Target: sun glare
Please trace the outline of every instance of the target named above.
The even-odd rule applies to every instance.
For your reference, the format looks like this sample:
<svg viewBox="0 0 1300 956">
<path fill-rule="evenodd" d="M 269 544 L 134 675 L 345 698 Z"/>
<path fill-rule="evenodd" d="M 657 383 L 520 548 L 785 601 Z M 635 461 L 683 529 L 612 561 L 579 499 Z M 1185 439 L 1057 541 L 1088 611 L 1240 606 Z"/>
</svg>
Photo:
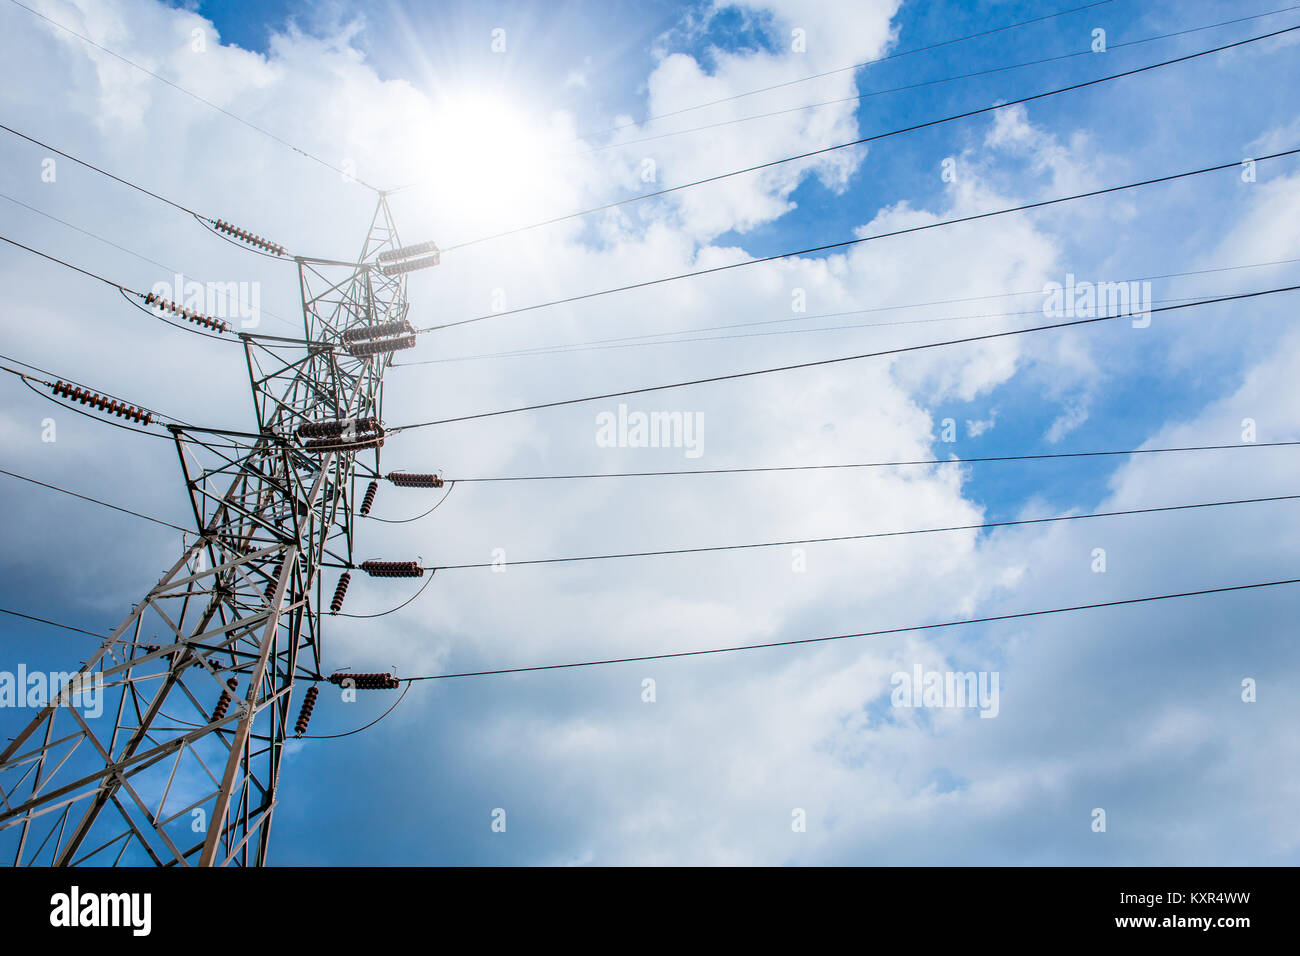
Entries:
<svg viewBox="0 0 1300 956">
<path fill-rule="evenodd" d="M 434 111 L 428 146 L 430 168 L 445 190 L 444 196 L 457 206 L 467 205 L 490 220 L 518 212 L 532 204 L 545 182 L 547 161 L 543 126 L 522 109 L 501 98 L 480 94 L 470 94 L 445 101 Z"/>
</svg>

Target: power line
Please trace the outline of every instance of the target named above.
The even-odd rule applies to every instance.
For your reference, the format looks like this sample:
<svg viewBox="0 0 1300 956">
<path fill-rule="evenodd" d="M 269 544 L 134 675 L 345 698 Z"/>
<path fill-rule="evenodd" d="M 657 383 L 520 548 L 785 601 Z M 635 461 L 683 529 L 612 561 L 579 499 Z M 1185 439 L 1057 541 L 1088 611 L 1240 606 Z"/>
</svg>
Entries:
<svg viewBox="0 0 1300 956">
<path fill-rule="evenodd" d="M 111 173 L 106 170 L 45 143 L 4 124 L 0 124 L 0 129 L 69 160 L 178 210 L 201 220 L 206 218 L 192 209 L 158 194 L 142 186 Z"/>
<path fill-rule="evenodd" d="M 651 654 L 620 658 L 588 660 L 568 663 L 425 675 L 400 679 L 409 682 L 523 673 L 690 657 L 872 637 L 1022 619 L 1074 612 L 1281 586 L 1300 583 L 1299 578 L 1212 588 L 1158 595 L 954 620 L 943 622 L 864 631 L 845 634 L 721 647 L 698 650 Z"/>
<path fill-rule="evenodd" d="M 45 218 L 75 231 L 167 272 L 175 274 L 183 274 L 182 270 L 175 269 L 70 222 L 4 193 L 0 193 L 0 197 Z M 262 309 L 261 311 L 284 324 L 295 327 L 292 323 L 268 309 Z M 197 330 L 170 321 L 161 316 L 154 316 L 178 328 L 193 332 Z M 191 277 L 200 282 L 204 280 Z"/>
<path fill-rule="evenodd" d="M 1091 57 L 1096 55 L 1091 49 L 1087 49 L 1019 63 L 1000 66 L 883 89 L 869 91 L 841 98 L 724 120 L 695 127 L 661 133 L 637 139 L 611 142 L 574 155 L 585 155 L 722 127 L 855 101 L 861 102 L 873 97 L 923 88 L 1081 57 Z M 1300 4 L 1277 10 L 1222 21 L 1205 25 L 1107 45 L 1107 52 L 1146 44 L 1278 15 L 1300 9 Z"/>
<path fill-rule="evenodd" d="M 1062 515 L 1039 518 L 1010 520 L 953 526 L 763 542 L 713 546 L 513 561 L 505 562 L 510 566 L 539 565 L 736 551 L 800 545 L 830 543 L 991 529 L 1126 516 L 1261 503 L 1267 503 L 1300 499 L 1300 494 L 1284 495 L 1143 508 L 1073 515 Z M 438 571 L 493 568 L 493 562 L 428 566 L 425 570 Z"/>
<path fill-rule="evenodd" d="M 1240 168 L 1240 159 L 1234 161 L 1130 183 L 959 217 L 889 231 L 736 262 L 567 297 L 536 304 L 418 329 L 417 334 L 441 330 L 603 296 L 785 259 L 854 246 L 877 240 L 918 233 L 934 229 L 996 217 L 1183 179 L 1215 172 Z M 1299 154 L 1300 147 L 1259 157 L 1257 163 Z"/>
<path fill-rule="evenodd" d="M 148 303 L 148 297 L 143 293 L 96 273 L 75 265 L 69 262 L 4 236 L 0 234 L 0 241 L 4 242 L 105 284 L 119 291 L 128 302 L 152 318 L 186 332 L 215 340 L 234 343 L 235 339 L 222 339 L 220 335 L 204 332 L 200 328 L 184 325 L 170 320 L 164 316 L 131 301 L 132 296 Z M 204 322 L 215 321 L 201 316 Z"/>
<path fill-rule="evenodd" d="M 227 110 L 215 103 L 127 58 L 63 24 L 16 0 L 11 2 L 55 27 L 77 38 L 114 58 L 186 95 L 212 109 L 267 137 L 301 155 L 377 193 L 381 190 L 317 156 L 287 141 L 265 129 Z"/>
<path fill-rule="evenodd" d="M 613 473 L 582 473 L 547 475 L 480 477 L 446 479 L 449 483 L 483 483 L 682 476 L 790 472 L 913 466 L 964 465 L 983 463 L 1079 458 L 1242 449 L 1287 447 L 1300 445 L 1300 441 L 1277 442 L 1206 445 L 1009 455 L 961 458 L 930 459 L 801 465 L 674 470 Z"/>
<path fill-rule="evenodd" d="M 773 325 L 926 307 L 942 303 L 913 303 L 807 315 L 800 315 L 655 333 L 647 333 L 581 342 L 413 361 L 400 363 L 394 362 L 392 368 L 518 357 L 530 357 L 581 352 L 730 340 L 739 338 L 883 328 L 1022 316 L 1041 313 L 1041 309 L 960 315 L 833 326 L 822 326 L 725 335 L 704 336 L 697 333 Z M 1261 263 L 1119 280 L 1131 283 L 1186 276 L 1193 276 L 1296 263 L 1300 258 Z M 1044 294 L 1042 289 L 952 300 L 961 302 Z M 1155 300 L 1152 304 L 1193 301 L 1185 297 Z M 668 336 L 693 336 L 672 338 Z"/>
<path fill-rule="evenodd" d="M 169 421 L 183 425 L 187 423 L 136 402 L 128 401 L 119 396 L 37 366 L 22 361 L 6 354 L 0 353 L 0 360 L 11 362 L 24 368 L 49 377 L 53 380 L 37 380 L 43 385 L 52 386 L 58 381 L 78 386 L 103 396 L 138 408 L 143 411 L 148 412 L 156 419 Z M 12 369 L 4 369 L 26 380 L 35 377 Z"/>
<path fill-rule="evenodd" d="M 245 251 L 281 261 L 289 259 L 289 253 L 282 247 L 271 244 L 243 230 L 237 230 L 229 223 L 203 215 L 196 211 L 160 195 L 133 182 L 108 172 L 102 168 L 56 148 L 4 124 L 0 124 L 0 129 L 65 158 L 189 215 L 221 239 Z M 338 264 L 331 260 L 304 256 L 292 258 L 328 264 Z M 235 242 L 229 235 L 234 235 L 241 241 Z M 261 249 L 271 249 L 275 253 L 260 251 Z"/>
<path fill-rule="evenodd" d="M 766 162 L 643 194 L 618 200 L 445 247 L 443 251 L 450 251 L 580 217 L 742 175 L 911 132 L 917 131 L 1082 89 L 1232 49 L 1299 30 L 1300 24 L 1265 34 L 1082 82 L 909 126 L 888 131 Z"/>
<path fill-rule="evenodd" d="M 175 524 L 110 503 L 106 501 L 75 492 L 68 489 L 9 471 L 0 469 L 1 474 L 59 492 L 148 521 L 170 528 L 184 532 L 189 530 Z"/>
<path fill-rule="evenodd" d="M 67 630 L 76 632 L 103 640 L 107 640 L 107 636 L 69 625 L 5 608 L 0 608 L 0 612 L 32 621 Z"/>
<path fill-rule="evenodd" d="M 640 123 L 631 122 L 584 134 L 577 140 L 582 140 L 690 112 L 754 95 L 845 72 L 854 71 L 869 66 L 949 46 L 1040 22 L 1044 22 L 1078 12 L 1106 5 L 1113 0 L 1100 0 L 1091 3 L 1050 14 L 1015 22 L 998 27 L 901 51 L 842 67 L 747 91 L 688 107 L 650 116 Z"/>
<path fill-rule="evenodd" d="M 720 382 L 865 359 L 900 354 L 1044 331 L 1080 326 L 1136 316 L 1138 311 L 1088 318 L 920 344 L 788 365 L 721 375 L 667 384 L 630 389 L 572 399 L 561 400 L 399 426 L 387 430 L 389 434 L 411 429 L 480 419 L 522 412 L 545 409 L 696 385 Z M 1141 314 L 1147 315 L 1300 290 L 1300 284 L 1153 308 Z"/>
</svg>

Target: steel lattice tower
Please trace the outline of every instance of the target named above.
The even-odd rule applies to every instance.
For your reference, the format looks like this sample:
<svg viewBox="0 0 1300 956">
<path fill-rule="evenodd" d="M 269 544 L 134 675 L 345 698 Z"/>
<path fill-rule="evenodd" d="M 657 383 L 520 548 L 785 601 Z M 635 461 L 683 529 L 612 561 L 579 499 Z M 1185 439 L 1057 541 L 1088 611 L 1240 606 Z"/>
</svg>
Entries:
<svg viewBox="0 0 1300 956">
<path fill-rule="evenodd" d="M 346 347 L 345 334 L 383 323 L 405 323 L 408 306 L 402 269 L 380 269 L 378 256 L 399 246 L 387 203 L 381 195 L 362 253 L 356 263 L 297 258 L 306 340 L 242 335 L 258 426 L 257 434 L 173 429 L 198 530 L 196 538 L 77 673 L 83 683 L 102 682 L 103 714 L 95 721 L 65 699 L 50 702 L 0 754 L 0 840 L 12 845 L 14 865 L 46 865 L 263 865 L 265 861 L 286 737 L 292 733 L 295 682 L 323 675 L 322 567 L 352 567 L 356 481 L 378 477 L 379 450 L 309 451 L 295 433 L 304 423 L 381 417 L 382 377 L 392 352 L 356 357 Z"/>
</svg>

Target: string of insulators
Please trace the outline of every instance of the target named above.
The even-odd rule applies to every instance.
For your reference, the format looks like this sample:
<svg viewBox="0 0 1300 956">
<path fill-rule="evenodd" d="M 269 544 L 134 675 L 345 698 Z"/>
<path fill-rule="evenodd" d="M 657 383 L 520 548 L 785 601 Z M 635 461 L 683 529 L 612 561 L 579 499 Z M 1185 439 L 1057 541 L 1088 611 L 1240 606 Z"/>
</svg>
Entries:
<svg viewBox="0 0 1300 956">
<path fill-rule="evenodd" d="M 435 254 L 422 258 L 409 260 L 404 262 L 387 264 L 380 267 L 380 271 L 386 276 L 395 276 L 438 265 L 440 260 L 439 255 Z"/>
<path fill-rule="evenodd" d="M 271 574 L 270 578 L 265 587 L 265 599 L 269 602 L 271 601 L 281 573 L 284 565 L 284 559 L 280 558 Z"/>
<path fill-rule="evenodd" d="M 427 241 L 380 253 L 377 258 L 379 262 L 390 262 L 422 255 L 429 253 L 436 253 L 440 250 L 434 241 Z"/>
<path fill-rule="evenodd" d="M 156 308 L 160 311 L 168 312 L 174 315 L 218 332 L 226 332 L 231 329 L 229 323 L 219 319 L 211 317 L 179 305 L 173 301 L 165 299 L 151 292 L 144 296 L 145 304 Z"/>
<path fill-rule="evenodd" d="M 345 343 L 353 343 L 371 339 L 388 337 L 413 332 L 414 330 L 406 319 L 400 319 L 372 325 L 351 328 L 344 332 L 343 339 Z"/>
<path fill-rule="evenodd" d="M 444 486 L 444 480 L 436 474 L 414 473 L 393 473 L 387 474 L 386 479 L 396 486 L 405 487 L 440 488 Z"/>
<path fill-rule="evenodd" d="M 355 673 L 344 671 L 332 674 L 329 678 L 330 683 L 342 686 L 345 681 L 352 680 L 354 688 L 367 690 L 376 689 L 397 689 L 401 684 L 391 673 Z"/>
<path fill-rule="evenodd" d="M 379 429 L 379 421 L 373 417 L 364 417 L 357 419 L 349 419 L 309 422 L 298 426 L 295 433 L 299 438 L 306 439 L 311 438 L 334 437 L 341 435 L 348 426 L 354 426 L 358 432 L 373 431 Z"/>
<path fill-rule="evenodd" d="M 58 380 L 51 388 L 52 393 L 107 412 L 114 415 L 147 425 L 153 422 L 153 413 Z"/>
<path fill-rule="evenodd" d="M 284 256 L 286 251 L 283 246 L 265 240 L 222 220 L 217 220 L 212 223 L 217 230 L 272 254 Z"/>
<path fill-rule="evenodd" d="M 373 447 L 382 447 L 385 436 L 384 429 L 374 416 L 336 421 L 306 423 L 297 429 L 297 435 L 305 440 L 302 446 L 307 450 L 317 452 L 351 452 Z"/>
<path fill-rule="evenodd" d="M 318 693 L 318 687 L 314 684 L 306 691 L 295 725 L 295 735 L 300 736 L 307 730 Z"/>
<path fill-rule="evenodd" d="M 368 560 L 359 565 L 362 570 L 372 577 L 423 577 L 424 569 L 417 561 L 390 561 Z"/>
<path fill-rule="evenodd" d="M 337 584 L 330 606 L 331 613 L 338 614 L 343 605 L 345 597 L 351 578 L 350 572 L 344 572 L 341 576 Z"/>
<path fill-rule="evenodd" d="M 214 709 L 209 722 L 214 722 L 224 718 L 233 699 L 232 692 L 238 687 L 238 681 L 236 677 L 232 677 L 227 680 L 227 690 L 223 690 Z"/>
<path fill-rule="evenodd" d="M 376 496 L 378 488 L 378 481 L 372 480 L 369 484 L 363 498 L 360 508 L 360 515 L 365 516 L 369 514 Z"/>
<path fill-rule="evenodd" d="M 389 338 L 346 345 L 347 352 L 357 357 L 363 357 L 414 348 L 416 344 L 416 339 L 413 334 L 395 338 Z"/>
<path fill-rule="evenodd" d="M 316 439 L 305 442 L 303 446 L 305 450 L 319 453 L 332 452 L 352 452 L 364 450 L 370 448 L 382 448 L 385 437 L 382 432 L 376 435 L 371 435 L 348 441 L 340 439 Z"/>
</svg>

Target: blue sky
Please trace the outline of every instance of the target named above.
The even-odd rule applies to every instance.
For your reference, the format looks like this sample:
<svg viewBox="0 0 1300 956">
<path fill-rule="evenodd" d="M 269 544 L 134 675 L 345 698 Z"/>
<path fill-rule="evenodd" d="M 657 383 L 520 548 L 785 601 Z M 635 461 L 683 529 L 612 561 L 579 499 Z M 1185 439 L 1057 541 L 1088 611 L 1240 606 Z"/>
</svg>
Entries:
<svg viewBox="0 0 1300 956">
<path fill-rule="evenodd" d="M 986 863 L 1293 864 L 1299 859 L 1295 591 L 1279 588 L 980 627 L 633 665 L 416 684 L 394 715 L 358 736 L 292 744 L 282 777 L 271 862 L 286 864 Z M 654 189 L 1095 78 L 1300 23 L 1300 10 L 1069 59 L 657 139 L 666 132 L 1087 50 L 1098 27 L 1110 46 L 1284 8 L 1287 4 L 1123 1 L 653 121 L 652 117 L 1083 4 L 1031 2 L 709 3 L 38 3 L 44 13 L 381 187 L 420 183 L 391 197 L 402 238 L 451 244 Z M 469 325 L 423 341 L 411 361 L 769 320 L 768 331 L 917 319 L 965 319 L 397 367 L 386 376 L 385 417 L 396 424 L 1037 324 L 1045 282 L 1120 280 L 1300 258 L 1300 172 L 1282 158 L 1245 183 L 1236 170 Z M 633 405 L 703 416 L 705 452 L 599 447 L 592 418 L 610 402 L 408 432 L 385 448 L 385 467 L 458 476 L 723 467 L 1237 443 L 1250 417 L 1262 442 L 1300 439 L 1293 296 L 1159 314 L 1147 330 L 1121 322 L 647 396 Z M 789 549 L 440 574 L 410 609 L 373 621 L 326 619 L 333 664 L 410 676 L 833 634 L 1284 578 L 1297 565 L 1295 502 L 807 548 L 808 570 L 795 572 Z M 1300 147 L 1295 39 L 1283 38 L 452 252 L 409 283 L 417 325 L 481 315 L 500 292 L 510 307 Z M 1294 448 L 858 472 L 459 486 L 434 516 L 412 525 L 362 525 L 364 555 L 448 564 L 487 560 L 494 547 L 523 558 L 773 540 L 1293 493 Z M 4 122 L 300 250 L 353 250 L 363 237 L 374 197 L 358 185 L 13 9 L 0 10 L 6 70 L 30 79 L 0 91 Z M 10 250 L 0 260 L 12 292 L 3 352 L 190 419 L 248 426 L 242 363 L 130 313 L 101 287 Z M 110 628 L 176 557 L 179 534 L 5 478 L 0 605 L 95 630 Z M 259 281 L 266 310 L 291 318 L 298 307 L 292 274 L 215 244 L 190 222 L 65 163 L 54 186 L 39 181 L 39 149 L 0 140 L 5 194 L 189 275 Z M 185 503 L 172 449 L 54 409 L 13 382 L 6 386 L 4 467 L 185 524 Z M 924 669 L 999 672 L 1000 715 L 891 708 L 890 674 Z M 159 268 L 1 199 L 5 234 L 147 287 Z M 64 669 L 85 657 L 88 638 L 3 619 L 6 665 Z M 1296 283 L 1293 264 L 1153 281 L 1155 299 L 1211 296 Z M 311 731 L 341 733 L 379 716 L 391 696 L 344 704 L 324 691 Z M 403 582 L 355 580 L 349 610 L 383 610 L 410 596 Z M 420 494 L 384 485 L 375 514 L 405 518 L 428 506 Z M 1017 296 L 821 319 L 811 316 L 997 294 Z M 40 443 L 40 421 L 53 413 L 59 440 Z M 1258 702 L 1241 702 L 1242 678 L 1258 680 Z M 807 811 L 807 833 L 790 831 L 791 808 Z M 807 292 L 807 315 L 791 313 L 792 290 Z M 508 811 L 507 833 L 489 828 L 494 807 Z M 186 49 L 194 29 L 205 30 L 206 53 Z M 1107 573 L 1090 569 L 1095 547 L 1107 549 Z M 1107 809 L 1107 833 L 1089 828 L 1096 807 Z M 6 735 L 26 716 L 0 709 Z"/>
</svg>

